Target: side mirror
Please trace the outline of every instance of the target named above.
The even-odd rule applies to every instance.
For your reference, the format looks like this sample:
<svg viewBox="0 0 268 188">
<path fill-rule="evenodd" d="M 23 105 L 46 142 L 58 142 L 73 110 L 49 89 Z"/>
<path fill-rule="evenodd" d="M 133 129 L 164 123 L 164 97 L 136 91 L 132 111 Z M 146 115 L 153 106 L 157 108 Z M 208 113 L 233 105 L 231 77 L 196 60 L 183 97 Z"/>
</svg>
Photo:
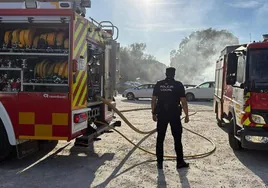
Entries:
<svg viewBox="0 0 268 188">
<path fill-rule="evenodd" d="M 229 53 L 227 59 L 227 75 L 234 74 L 236 74 L 237 70 L 238 55 L 237 57 L 236 53 Z"/>
<path fill-rule="evenodd" d="M 234 76 L 229 76 L 231 75 L 227 76 L 226 81 L 227 85 L 234 85 L 236 82 L 236 77 Z"/>
</svg>

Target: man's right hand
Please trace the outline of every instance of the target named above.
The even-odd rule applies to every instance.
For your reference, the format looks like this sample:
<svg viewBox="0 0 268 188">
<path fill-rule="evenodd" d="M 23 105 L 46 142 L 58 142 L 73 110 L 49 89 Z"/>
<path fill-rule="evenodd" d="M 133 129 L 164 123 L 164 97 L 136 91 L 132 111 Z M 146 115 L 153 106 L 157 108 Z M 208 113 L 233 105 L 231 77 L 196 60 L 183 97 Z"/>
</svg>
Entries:
<svg viewBox="0 0 268 188">
<path fill-rule="evenodd" d="M 189 122 L 189 116 L 187 116 L 189 115 L 185 116 L 184 122 L 187 123 Z"/>
</svg>

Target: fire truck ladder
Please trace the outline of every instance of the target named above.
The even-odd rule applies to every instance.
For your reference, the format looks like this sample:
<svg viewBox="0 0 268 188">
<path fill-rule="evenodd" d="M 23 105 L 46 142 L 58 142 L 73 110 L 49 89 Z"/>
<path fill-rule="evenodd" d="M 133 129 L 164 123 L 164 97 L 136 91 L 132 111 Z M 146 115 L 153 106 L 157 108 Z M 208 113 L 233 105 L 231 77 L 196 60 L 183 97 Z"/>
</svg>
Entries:
<svg viewBox="0 0 268 188">
<path fill-rule="evenodd" d="M 110 21 L 104 21 L 98 22 L 91 17 L 89 18 L 93 21 L 92 22 L 97 24 L 99 29 L 106 30 L 104 31 L 109 31 L 109 30 L 111 31 L 111 35 L 112 35 L 110 39 L 115 40 L 117 40 L 119 36 L 119 30 L 117 26 L 113 25 L 114 24 Z M 116 36 L 114 39 L 113 37 L 115 33 L 115 28 L 116 30 Z M 106 23 L 108 25 L 102 25 Z"/>
</svg>

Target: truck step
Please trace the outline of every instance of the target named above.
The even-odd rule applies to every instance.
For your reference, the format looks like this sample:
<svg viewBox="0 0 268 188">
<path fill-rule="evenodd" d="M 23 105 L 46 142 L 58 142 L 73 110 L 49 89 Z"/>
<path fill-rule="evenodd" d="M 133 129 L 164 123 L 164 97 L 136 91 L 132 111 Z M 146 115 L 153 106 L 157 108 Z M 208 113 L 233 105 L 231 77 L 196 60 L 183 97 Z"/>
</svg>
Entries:
<svg viewBox="0 0 268 188">
<path fill-rule="evenodd" d="M 110 127 L 103 125 L 98 125 L 95 127 L 97 127 L 94 132 L 90 134 L 86 134 L 77 138 L 76 137 L 75 144 L 73 145 L 83 147 L 87 147 L 89 146 L 89 142 L 92 141 L 98 141 L 102 139 L 97 137 L 104 133 L 109 133 L 111 129 Z M 114 122 L 111 126 L 114 127 L 117 125 L 117 126 L 121 126 L 121 122 L 119 121 Z"/>
<path fill-rule="evenodd" d="M 229 124 L 230 122 L 228 119 L 224 118 L 222 118 L 222 119 L 225 124 Z"/>
<path fill-rule="evenodd" d="M 39 144 L 37 140 L 35 140 L 31 141 L 23 142 L 22 144 L 16 145 L 17 157 L 19 159 L 21 159 L 29 155 L 38 151 L 39 149 Z"/>
</svg>

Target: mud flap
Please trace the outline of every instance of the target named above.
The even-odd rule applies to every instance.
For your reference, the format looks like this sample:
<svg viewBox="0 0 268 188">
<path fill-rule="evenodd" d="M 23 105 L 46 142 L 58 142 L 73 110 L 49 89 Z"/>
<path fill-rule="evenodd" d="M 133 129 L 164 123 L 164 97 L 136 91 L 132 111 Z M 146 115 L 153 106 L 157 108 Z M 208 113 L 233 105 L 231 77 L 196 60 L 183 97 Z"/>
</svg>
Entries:
<svg viewBox="0 0 268 188">
<path fill-rule="evenodd" d="M 19 159 L 21 159 L 29 155 L 38 151 L 39 149 L 39 142 L 36 140 L 32 140 L 34 141 L 28 141 L 18 145 L 16 145 L 17 157 Z"/>
</svg>

